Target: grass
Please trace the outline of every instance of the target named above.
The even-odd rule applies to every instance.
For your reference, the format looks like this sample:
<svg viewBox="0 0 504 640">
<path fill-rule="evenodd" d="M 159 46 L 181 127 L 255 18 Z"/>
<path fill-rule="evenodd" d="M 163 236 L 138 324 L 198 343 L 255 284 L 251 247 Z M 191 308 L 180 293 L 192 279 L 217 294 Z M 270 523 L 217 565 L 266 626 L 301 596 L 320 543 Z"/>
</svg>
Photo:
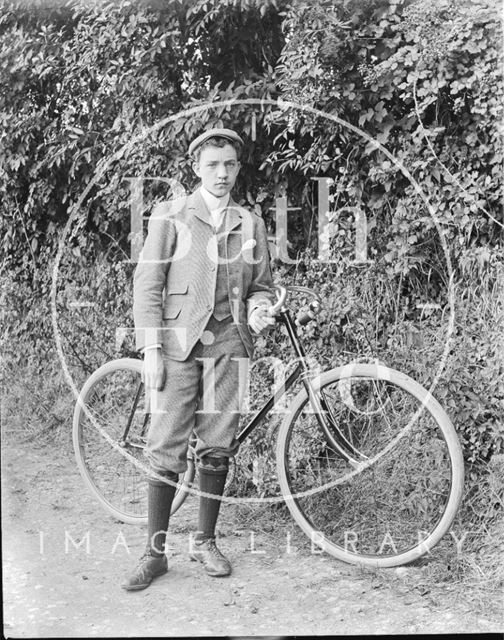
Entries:
<svg viewBox="0 0 504 640">
<path fill-rule="evenodd" d="M 421 590 L 452 587 L 458 588 L 464 599 L 483 614 L 498 615 L 504 586 L 504 528 L 502 523 L 504 487 L 504 455 L 494 455 L 488 464 L 483 464 L 478 468 L 470 467 L 465 498 L 455 525 L 457 532 L 470 531 L 458 553 L 454 540 L 447 536 L 434 551 L 431 559 L 408 568 L 401 578 L 408 587 Z M 73 403 L 60 374 L 45 377 L 31 374 L 27 370 L 22 374 L 18 371 L 9 387 L 9 393 L 4 395 L 2 405 L 2 438 L 22 444 L 33 442 L 70 446 L 71 418 Z M 226 505 L 227 518 L 232 518 L 232 529 L 251 530 L 273 541 L 280 538 L 284 540 L 288 531 L 294 546 L 309 553 L 310 545 L 308 538 L 298 529 L 283 503 L 253 503 L 249 505 Z M 383 569 L 380 574 L 385 581 L 397 580 L 397 574 Z M 246 458 L 250 461 L 253 452 L 247 451 Z M 243 489 L 243 475 L 238 478 Z"/>
<path fill-rule="evenodd" d="M 401 579 L 413 588 L 428 589 L 454 587 L 478 610 L 494 615 L 500 611 L 504 584 L 504 455 L 498 450 L 503 437 L 502 412 L 504 373 L 503 269 L 499 267 L 491 271 L 488 266 L 479 267 L 469 260 L 464 266 L 466 279 L 471 285 L 458 289 L 455 347 L 447 362 L 446 373 L 436 392 L 446 386 L 447 395 L 439 400 L 450 402 L 449 411 L 464 442 L 467 464 L 466 493 L 455 526 L 458 532 L 470 531 L 459 552 L 453 539 L 446 535 L 430 557 L 414 566 L 406 567 Z M 1 370 L 2 384 L 2 435 L 5 440 L 23 445 L 30 442 L 56 444 L 71 451 L 71 424 L 74 400 L 62 374 L 60 363 L 51 347 L 51 336 L 41 342 L 40 336 L 16 345 L 10 336 L 2 345 L 4 357 Z M 284 504 L 253 503 L 249 505 L 225 505 L 235 529 L 247 529 L 274 538 L 290 532 L 300 549 L 310 550 L 310 542 L 294 523 Z M 271 452 L 275 434 L 265 429 L 256 441 L 248 443 L 240 453 L 236 492 L 240 496 L 247 492 L 273 495 L 276 485 L 274 458 Z M 433 317 L 423 321 L 421 335 L 413 339 L 408 331 L 396 334 L 395 358 L 419 381 L 428 382 L 436 355 L 442 352 L 445 333 Z M 18 322 L 22 312 L 10 316 L 8 310 L 5 314 L 6 324 Z M 389 570 L 382 570 L 383 579 L 397 579 L 397 574 Z M 469 394 L 476 389 L 484 403 L 483 407 Z M 30 314 L 42 317 L 45 309 L 31 308 Z"/>
</svg>

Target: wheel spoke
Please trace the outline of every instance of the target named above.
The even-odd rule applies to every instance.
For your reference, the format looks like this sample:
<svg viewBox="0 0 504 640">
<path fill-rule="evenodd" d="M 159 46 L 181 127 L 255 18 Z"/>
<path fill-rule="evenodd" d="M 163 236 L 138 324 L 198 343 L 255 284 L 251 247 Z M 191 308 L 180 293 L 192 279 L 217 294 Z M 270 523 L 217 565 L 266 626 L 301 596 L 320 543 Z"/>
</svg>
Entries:
<svg viewBox="0 0 504 640">
<path fill-rule="evenodd" d="M 146 474 L 148 467 L 144 452 L 146 436 L 145 422 L 147 405 L 144 392 L 140 394 L 136 408 L 135 404 L 140 382 L 141 362 L 129 359 L 123 359 L 108 363 L 94 373 L 84 387 L 74 413 L 74 446 L 79 467 L 88 486 L 105 508 L 116 517 L 126 522 L 145 522 L 147 517 L 147 485 Z M 173 512 L 181 505 L 187 493 L 179 488 L 173 503 Z M 189 485 L 194 477 L 194 466 L 190 464 L 184 480 Z M 127 425 L 131 417 L 129 431 Z"/>
<path fill-rule="evenodd" d="M 290 418 L 282 429 L 277 458 L 281 485 L 286 495 L 294 497 L 286 501 L 297 521 L 308 534 L 317 531 L 317 539 L 323 538 L 325 549 L 346 561 L 388 566 L 395 564 L 395 557 L 420 556 L 422 543 L 428 535 L 447 527 L 447 514 L 453 512 L 453 477 L 456 470 L 461 485 L 463 472 L 460 450 L 453 428 L 446 415 L 439 421 L 432 411 L 421 387 L 416 395 L 392 379 L 380 379 L 356 374 L 341 381 L 337 376 L 320 386 L 331 415 L 352 445 L 369 459 L 355 470 L 329 447 L 306 398 L 298 403 Z M 458 463 L 454 470 L 453 457 Z"/>
</svg>

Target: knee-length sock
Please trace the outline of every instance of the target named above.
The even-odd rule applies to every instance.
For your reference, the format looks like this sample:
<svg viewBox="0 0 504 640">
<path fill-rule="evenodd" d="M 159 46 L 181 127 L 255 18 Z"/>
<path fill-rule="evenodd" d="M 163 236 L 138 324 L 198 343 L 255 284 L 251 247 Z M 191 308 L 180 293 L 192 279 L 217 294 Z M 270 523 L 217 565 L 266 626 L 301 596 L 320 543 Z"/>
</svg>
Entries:
<svg viewBox="0 0 504 640">
<path fill-rule="evenodd" d="M 220 510 L 221 500 L 200 496 L 199 511 L 198 533 L 196 535 L 196 542 L 200 542 L 215 537 L 215 532 L 216 524 Z M 228 469 L 211 469 L 207 467 L 199 467 L 199 487 L 202 492 L 212 494 L 220 497 L 223 495 Z"/>
<path fill-rule="evenodd" d="M 173 500 L 177 487 L 157 479 L 148 478 L 148 533 L 147 550 L 151 555 L 161 557 L 165 552 L 166 533 L 168 529 L 170 513 Z M 175 483 L 178 479 L 178 474 L 166 474 L 166 477 Z"/>
</svg>

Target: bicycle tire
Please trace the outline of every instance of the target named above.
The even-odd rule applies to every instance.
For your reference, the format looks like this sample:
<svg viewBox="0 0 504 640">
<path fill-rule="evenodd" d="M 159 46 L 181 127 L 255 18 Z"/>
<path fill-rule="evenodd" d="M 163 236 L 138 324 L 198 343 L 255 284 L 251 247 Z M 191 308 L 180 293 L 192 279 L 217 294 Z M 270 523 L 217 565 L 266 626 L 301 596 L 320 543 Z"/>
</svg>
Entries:
<svg viewBox="0 0 504 640">
<path fill-rule="evenodd" d="M 103 507 L 116 519 L 128 524 L 142 524 L 147 522 L 147 487 L 146 472 L 149 466 L 143 455 L 144 434 L 140 433 L 145 417 L 145 396 L 141 395 L 130 429 L 130 443 L 121 444 L 120 439 L 131 411 L 132 403 L 141 380 L 142 361 L 131 358 L 123 358 L 108 362 L 96 370 L 87 380 L 83 386 L 75 406 L 73 420 L 73 445 L 78 467 L 87 487 Z M 171 514 L 175 513 L 183 503 L 194 480 L 195 468 L 192 456 L 188 453 L 188 467 L 178 486 L 171 509 Z"/>
<path fill-rule="evenodd" d="M 345 437 L 368 459 L 352 466 L 329 443 L 317 421 L 305 388 L 296 395 L 279 431 L 276 450 L 277 470 L 282 494 L 294 520 L 312 540 L 312 551 L 316 547 L 347 563 L 378 567 L 390 567 L 407 564 L 429 552 L 449 530 L 461 501 L 464 482 L 464 464 L 458 436 L 448 416 L 437 400 L 417 382 L 399 371 L 375 364 L 354 364 L 328 371 L 312 381 L 316 394 L 323 393 L 336 424 L 343 428 Z"/>
</svg>

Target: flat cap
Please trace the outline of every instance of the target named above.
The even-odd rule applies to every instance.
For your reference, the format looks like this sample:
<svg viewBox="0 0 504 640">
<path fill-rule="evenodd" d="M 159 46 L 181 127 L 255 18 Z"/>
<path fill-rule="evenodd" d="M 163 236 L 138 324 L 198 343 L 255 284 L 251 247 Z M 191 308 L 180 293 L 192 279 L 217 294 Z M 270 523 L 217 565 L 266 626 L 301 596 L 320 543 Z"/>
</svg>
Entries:
<svg viewBox="0 0 504 640">
<path fill-rule="evenodd" d="M 232 130 L 224 128 L 214 128 L 208 130 L 201 134 L 190 143 L 188 151 L 191 156 L 196 149 L 208 139 L 214 137 L 224 138 L 236 143 L 243 145 L 244 143 L 241 137 L 237 133 Z"/>
</svg>

